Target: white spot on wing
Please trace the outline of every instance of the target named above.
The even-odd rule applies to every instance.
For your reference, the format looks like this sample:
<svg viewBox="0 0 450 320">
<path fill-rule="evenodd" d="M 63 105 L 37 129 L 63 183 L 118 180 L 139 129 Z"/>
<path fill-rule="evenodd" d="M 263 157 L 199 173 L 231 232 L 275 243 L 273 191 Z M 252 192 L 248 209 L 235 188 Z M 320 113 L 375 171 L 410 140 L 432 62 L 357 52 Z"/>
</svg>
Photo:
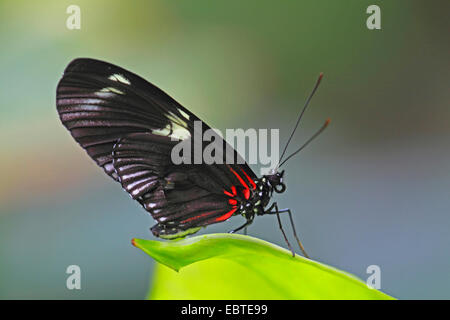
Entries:
<svg viewBox="0 0 450 320">
<path fill-rule="evenodd" d="M 129 85 L 131 84 L 129 80 L 122 75 L 120 74 L 115 74 L 111 75 L 108 79 L 115 81 L 116 81 Z"/>
<path fill-rule="evenodd" d="M 184 111 L 180 109 L 177 110 L 182 114 L 182 116 L 186 118 L 186 119 L 190 119 L 189 113 L 188 115 L 185 111 Z"/>
<path fill-rule="evenodd" d="M 156 135 L 165 136 L 175 138 L 181 140 L 187 139 L 191 136 L 189 131 L 185 128 L 173 123 L 169 124 L 165 127 L 166 128 L 160 129 L 152 130 L 152 133 Z"/>
<path fill-rule="evenodd" d="M 112 87 L 106 87 L 102 89 L 101 88 L 100 92 L 113 93 L 124 95 L 124 94 L 125 93 L 120 90 L 116 88 Z"/>
<path fill-rule="evenodd" d="M 176 115 L 169 111 L 170 112 L 166 115 L 170 122 L 163 130 L 166 130 L 163 132 L 168 132 L 164 135 L 181 140 L 188 139 L 191 135 L 188 129 L 186 128 L 188 127 L 186 121 L 185 121 Z"/>
<path fill-rule="evenodd" d="M 182 140 L 184 140 L 190 138 L 190 132 L 186 129 L 182 127 L 177 127 L 173 129 L 173 133 L 169 136 Z"/>
<path fill-rule="evenodd" d="M 186 122 L 182 119 L 177 116 L 170 111 L 169 112 L 167 115 L 167 118 L 174 124 L 176 124 L 182 127 L 186 128 L 187 126 Z"/>
<path fill-rule="evenodd" d="M 165 136 L 169 136 L 171 130 L 170 129 L 170 125 L 167 125 L 165 128 L 161 129 L 152 130 L 152 133 L 156 135 Z"/>
</svg>

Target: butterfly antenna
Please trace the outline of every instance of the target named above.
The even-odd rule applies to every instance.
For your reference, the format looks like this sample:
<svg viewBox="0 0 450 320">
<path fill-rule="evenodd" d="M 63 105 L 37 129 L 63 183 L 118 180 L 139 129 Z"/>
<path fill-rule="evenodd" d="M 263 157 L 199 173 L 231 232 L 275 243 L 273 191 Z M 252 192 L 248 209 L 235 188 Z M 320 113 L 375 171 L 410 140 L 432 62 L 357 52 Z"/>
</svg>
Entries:
<svg viewBox="0 0 450 320">
<path fill-rule="evenodd" d="M 310 101 L 315 93 L 323 77 L 323 73 L 321 72 L 315 85 L 312 91 L 306 101 L 294 127 L 288 140 L 283 151 L 278 163 L 280 163 L 283 158 L 283 157 L 292 138 L 299 124 L 302 117 L 310 102 Z M 277 168 L 280 166 L 279 164 Z"/>
<path fill-rule="evenodd" d="M 286 158 L 278 167 L 280 167 L 287 161 L 302 150 L 311 142 L 325 130 L 331 121 L 330 119 L 327 119 L 320 129 L 310 138 L 296 151 Z"/>
</svg>

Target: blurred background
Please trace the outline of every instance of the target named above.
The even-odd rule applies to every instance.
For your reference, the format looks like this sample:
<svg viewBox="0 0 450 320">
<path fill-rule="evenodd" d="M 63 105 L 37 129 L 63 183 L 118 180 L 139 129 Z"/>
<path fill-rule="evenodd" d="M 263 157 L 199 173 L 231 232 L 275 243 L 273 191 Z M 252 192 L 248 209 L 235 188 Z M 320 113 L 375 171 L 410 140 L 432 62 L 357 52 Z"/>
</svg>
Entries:
<svg viewBox="0 0 450 320">
<path fill-rule="evenodd" d="M 293 209 L 298 232 L 311 257 L 366 279 L 369 264 L 381 267 L 381 290 L 398 298 L 414 299 L 450 298 L 450 213 L 450 120 L 449 1 L 397 1 L 205 1 L 12 1 L 0 1 L 0 177 L 0 299 L 140 299 L 146 296 L 154 265 L 150 258 L 130 244 L 133 237 L 155 239 L 148 230 L 154 223 L 150 216 L 98 167 L 73 140 L 59 121 L 55 104 L 56 85 L 66 65 L 75 57 L 87 57 L 105 60 L 137 73 L 161 88 L 214 128 L 279 128 L 282 142 L 286 141 L 299 110 L 321 71 L 325 77 L 291 145 L 291 152 L 330 116 L 332 123 L 322 136 L 286 166 L 288 191 L 276 199 L 281 206 Z M 249 234 L 286 247 L 274 216 L 258 218 L 249 230 Z M 73 264 L 80 265 L 82 274 L 82 290 L 66 290 L 66 267 Z M 381 9 L 381 30 L 368 30 L 366 7 L 377 3 Z M 81 30 L 68 30 L 66 8 L 72 4 L 81 7 Z M 202 233 L 225 232 L 242 223 L 241 218 L 234 218 L 226 222 L 203 229 Z"/>
</svg>

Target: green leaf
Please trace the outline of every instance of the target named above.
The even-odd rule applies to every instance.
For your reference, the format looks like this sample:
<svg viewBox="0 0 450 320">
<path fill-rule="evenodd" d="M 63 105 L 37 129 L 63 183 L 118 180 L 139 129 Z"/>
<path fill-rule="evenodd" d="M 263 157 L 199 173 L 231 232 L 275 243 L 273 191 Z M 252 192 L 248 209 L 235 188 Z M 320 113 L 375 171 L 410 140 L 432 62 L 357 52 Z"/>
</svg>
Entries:
<svg viewBox="0 0 450 320">
<path fill-rule="evenodd" d="M 293 258 L 290 252 L 280 247 L 262 240 L 247 236 L 234 234 L 209 234 L 180 240 L 164 242 L 150 240 L 134 239 L 133 244 L 162 264 L 157 266 L 152 289 L 149 295 L 149 299 L 394 299 L 378 290 L 369 288 L 366 284 L 354 276 L 326 265 L 297 255 Z"/>
</svg>

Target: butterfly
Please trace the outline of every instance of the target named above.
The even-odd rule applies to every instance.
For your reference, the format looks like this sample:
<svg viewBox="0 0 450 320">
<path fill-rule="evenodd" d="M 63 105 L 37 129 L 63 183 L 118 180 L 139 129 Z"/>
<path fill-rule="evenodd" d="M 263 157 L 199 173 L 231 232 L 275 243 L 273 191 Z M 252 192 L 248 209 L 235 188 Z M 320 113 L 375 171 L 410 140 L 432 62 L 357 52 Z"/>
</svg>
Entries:
<svg viewBox="0 0 450 320">
<path fill-rule="evenodd" d="M 310 100 L 322 78 L 321 74 L 299 117 L 281 157 L 278 167 L 269 174 L 258 178 L 245 161 L 234 161 L 230 164 L 225 162 L 214 164 L 174 164 L 171 158 L 171 151 L 178 142 L 193 138 L 194 122 L 200 119 L 161 90 L 136 74 L 109 63 L 89 58 L 79 58 L 72 61 L 66 68 L 57 86 L 56 95 L 57 110 L 61 121 L 76 141 L 108 176 L 120 183 L 124 190 L 146 210 L 157 222 L 151 229 L 153 235 L 166 239 L 176 239 L 192 234 L 209 225 L 222 222 L 239 215 L 245 217 L 245 223 L 230 232 L 236 232 L 249 226 L 256 216 L 271 214 L 277 215 L 279 226 L 291 251 L 295 255 L 282 227 L 279 213 L 288 213 L 296 239 L 305 257 L 307 255 L 296 233 L 290 209 L 279 209 L 276 201 L 269 205 L 273 194 L 285 192 L 284 171 L 277 170 L 284 162 L 297 153 L 326 128 L 329 120 L 299 149 L 281 162 L 287 147 Z M 241 156 L 232 148 L 224 148 L 223 156 L 236 160 Z M 202 130 L 211 129 L 202 120 Z"/>
</svg>

